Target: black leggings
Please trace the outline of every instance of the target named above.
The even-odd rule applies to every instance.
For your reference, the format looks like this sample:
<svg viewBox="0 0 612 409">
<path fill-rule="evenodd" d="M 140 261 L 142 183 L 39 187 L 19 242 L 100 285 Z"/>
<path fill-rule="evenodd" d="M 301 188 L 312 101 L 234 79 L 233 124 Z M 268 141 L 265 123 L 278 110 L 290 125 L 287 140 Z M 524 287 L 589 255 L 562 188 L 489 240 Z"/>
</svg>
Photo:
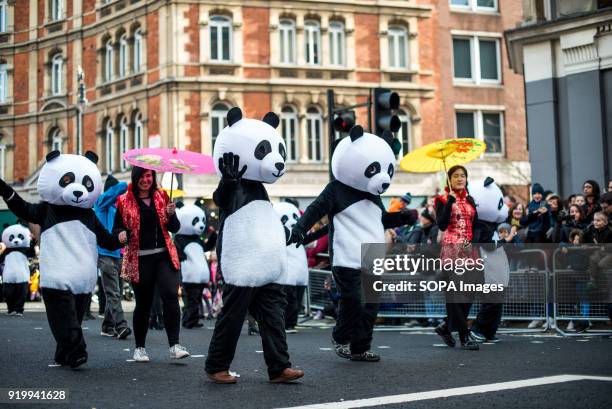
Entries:
<svg viewBox="0 0 612 409">
<path fill-rule="evenodd" d="M 163 303 L 163 317 L 169 345 L 172 346 L 179 343 L 180 319 L 180 311 L 178 298 L 179 274 L 172 267 L 168 252 L 139 257 L 139 283 L 132 283 L 136 301 L 133 319 L 133 324 L 136 347 L 144 347 L 149 324 L 150 313 L 156 285 Z"/>
</svg>

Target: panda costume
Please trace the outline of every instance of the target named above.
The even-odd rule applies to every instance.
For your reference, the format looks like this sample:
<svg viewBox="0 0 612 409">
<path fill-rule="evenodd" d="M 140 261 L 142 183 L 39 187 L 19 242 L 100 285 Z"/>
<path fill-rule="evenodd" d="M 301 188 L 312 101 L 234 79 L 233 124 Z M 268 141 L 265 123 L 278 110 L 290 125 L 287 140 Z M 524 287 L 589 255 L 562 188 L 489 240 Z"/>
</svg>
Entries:
<svg viewBox="0 0 612 409">
<path fill-rule="evenodd" d="M 477 236 L 473 238 L 474 243 L 485 244 L 481 248 L 481 253 L 489 253 L 495 250 L 494 235 L 499 224 L 506 221 L 508 217 L 509 209 L 505 204 L 503 198 L 503 193 L 492 177 L 488 177 L 483 181 L 478 181 L 469 185 L 469 194 L 474 200 L 478 214 L 478 220 L 475 229 Z M 503 304 L 497 300 L 489 299 L 483 301 L 477 317 L 470 330 L 470 336 L 474 342 L 496 341 L 495 334 L 501 322 Z M 499 298 L 499 294 L 493 294 L 490 298 Z M 504 252 L 503 248 L 496 251 Z"/>
<path fill-rule="evenodd" d="M 333 276 L 340 293 L 339 312 L 332 338 L 338 356 L 361 361 L 379 361 L 379 356 L 370 351 L 373 327 L 379 308 L 377 303 L 362 304 L 361 273 L 361 244 L 366 243 L 385 243 L 385 229 L 415 223 L 417 219 L 416 211 L 386 212 L 380 196 L 388 189 L 395 170 L 396 159 L 392 147 L 400 143 L 387 132 L 381 137 L 364 132 L 361 126 L 356 126 L 336 146 L 331 159 L 332 172 L 335 180 L 329 183 L 322 192 L 307 209 L 293 228 L 288 243 L 302 243 L 306 232 L 326 214 L 329 218 L 330 256 Z"/>
<path fill-rule="evenodd" d="M 6 227 L 2 234 L 2 241 L 5 245 L 6 249 L 0 256 L 0 263 L 4 263 L 4 268 L 2 273 L 3 279 L 3 291 L 6 301 L 9 315 L 22 315 L 24 311 L 24 307 L 27 296 L 30 273 L 28 258 L 35 256 L 30 244 L 31 240 L 31 234 L 28 228 L 20 224 L 16 224 Z"/>
<path fill-rule="evenodd" d="M 87 362 L 86 346 L 81 327 L 86 308 L 97 279 L 97 244 L 110 250 L 115 250 L 121 247 L 119 240 L 108 232 L 99 221 L 92 208 L 102 189 L 101 176 L 96 164 L 98 155 L 88 151 L 84 156 L 68 154 L 52 151 L 46 157 L 46 162 L 40 171 L 37 188 L 42 201 L 36 204 L 26 202 L 8 185 L 0 178 L 0 193 L 10 209 L 17 217 L 41 226 L 40 251 L 40 284 L 49 324 L 57 345 L 54 360 L 59 364 L 75 368 Z"/>
<path fill-rule="evenodd" d="M 180 229 L 174 236 L 174 240 L 181 266 L 183 297 L 185 308 L 182 320 L 183 327 L 188 328 L 203 327 L 199 320 L 199 307 L 201 303 L 203 291 L 210 280 L 210 269 L 204 253 L 211 250 L 215 247 L 216 239 L 216 233 L 212 234 L 206 242 L 202 239 L 206 226 L 206 214 L 202 208 L 193 204 L 187 205 L 179 204 L 176 212 L 180 225 Z"/>
<path fill-rule="evenodd" d="M 286 273 L 287 261 L 285 246 L 285 232 L 271 203 L 263 183 L 274 183 L 284 174 L 286 150 L 284 142 L 275 129 L 280 121 L 275 113 L 267 113 L 262 121 L 251 119 L 243 119 L 241 110 L 235 106 L 227 114 L 227 126 L 218 135 L 214 148 L 215 165 L 221 180 L 212 198 L 220 208 L 220 226 L 217 244 L 218 268 L 224 280 L 222 311 L 217 319 L 206 362 L 206 369 L 209 379 L 216 383 L 235 383 L 237 378 L 228 373 L 245 318 L 248 311 L 258 322 L 270 381 L 274 383 L 288 382 L 303 376 L 303 372 L 291 368 L 287 347 L 283 314 L 286 304 L 283 286 L 276 283 Z"/>
</svg>

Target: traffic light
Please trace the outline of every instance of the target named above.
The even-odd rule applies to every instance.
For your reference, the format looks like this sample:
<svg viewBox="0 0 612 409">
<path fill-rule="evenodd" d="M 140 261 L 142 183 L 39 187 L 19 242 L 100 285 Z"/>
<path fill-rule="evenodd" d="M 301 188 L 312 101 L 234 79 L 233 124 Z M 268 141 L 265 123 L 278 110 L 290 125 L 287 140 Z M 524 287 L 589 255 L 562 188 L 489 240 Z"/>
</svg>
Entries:
<svg viewBox="0 0 612 409">
<path fill-rule="evenodd" d="M 339 132 L 348 133 L 355 124 L 355 111 L 345 111 L 345 112 L 338 113 L 334 119 L 334 129 Z"/>
<path fill-rule="evenodd" d="M 400 99 L 398 94 L 388 89 L 380 88 L 374 88 L 374 134 L 381 136 L 384 131 L 397 132 L 401 126 L 401 121 L 394 111 L 399 110 Z"/>
</svg>

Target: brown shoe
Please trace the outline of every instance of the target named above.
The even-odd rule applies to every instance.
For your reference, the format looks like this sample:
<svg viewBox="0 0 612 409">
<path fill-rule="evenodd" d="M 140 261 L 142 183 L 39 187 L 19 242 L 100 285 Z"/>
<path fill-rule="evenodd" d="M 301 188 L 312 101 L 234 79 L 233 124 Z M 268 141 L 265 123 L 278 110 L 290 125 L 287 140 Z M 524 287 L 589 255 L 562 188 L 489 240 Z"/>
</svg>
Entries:
<svg viewBox="0 0 612 409">
<path fill-rule="evenodd" d="M 270 383 L 288 383 L 296 380 L 304 376 L 304 371 L 302 370 L 290 368 L 285 368 L 279 376 L 275 378 L 270 380 Z"/>
<path fill-rule="evenodd" d="M 236 377 L 232 375 L 227 371 L 222 371 L 212 374 L 207 374 L 207 377 L 213 382 L 217 384 L 233 384 L 237 383 L 237 377 Z"/>
</svg>

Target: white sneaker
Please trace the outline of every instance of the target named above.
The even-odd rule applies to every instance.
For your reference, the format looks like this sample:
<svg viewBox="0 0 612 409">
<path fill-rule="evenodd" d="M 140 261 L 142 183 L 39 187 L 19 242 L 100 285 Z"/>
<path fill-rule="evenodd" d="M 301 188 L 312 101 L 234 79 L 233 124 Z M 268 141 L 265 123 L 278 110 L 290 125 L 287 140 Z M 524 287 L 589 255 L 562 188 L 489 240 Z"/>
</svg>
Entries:
<svg viewBox="0 0 612 409">
<path fill-rule="evenodd" d="M 179 344 L 175 344 L 175 345 L 169 348 L 169 352 L 171 360 L 172 359 L 181 359 L 190 356 L 189 352 L 184 347 Z"/>
<path fill-rule="evenodd" d="M 133 359 L 137 362 L 149 362 L 149 358 L 144 347 L 137 347 L 134 352 Z"/>
<path fill-rule="evenodd" d="M 544 322 L 541 320 L 534 320 L 530 322 L 528 326 L 528 329 L 532 329 L 537 328 L 542 326 Z"/>
</svg>

